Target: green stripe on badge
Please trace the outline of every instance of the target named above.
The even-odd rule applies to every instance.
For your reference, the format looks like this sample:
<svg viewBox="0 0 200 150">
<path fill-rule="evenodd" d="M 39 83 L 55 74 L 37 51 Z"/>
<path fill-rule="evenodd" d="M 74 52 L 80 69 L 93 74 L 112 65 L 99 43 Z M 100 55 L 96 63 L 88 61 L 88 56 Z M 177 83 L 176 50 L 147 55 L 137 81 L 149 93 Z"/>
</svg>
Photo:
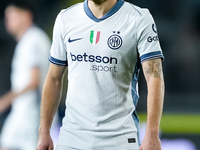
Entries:
<svg viewBox="0 0 200 150">
<path fill-rule="evenodd" d="M 94 35 L 94 31 L 91 31 L 90 36 L 90 41 L 93 45 Z"/>
</svg>

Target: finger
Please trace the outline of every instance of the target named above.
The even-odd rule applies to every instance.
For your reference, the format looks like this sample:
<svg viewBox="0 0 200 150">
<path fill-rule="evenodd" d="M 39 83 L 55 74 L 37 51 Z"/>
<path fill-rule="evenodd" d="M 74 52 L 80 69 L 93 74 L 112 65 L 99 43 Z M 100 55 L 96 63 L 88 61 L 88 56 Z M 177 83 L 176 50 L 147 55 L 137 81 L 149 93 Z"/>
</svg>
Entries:
<svg viewBox="0 0 200 150">
<path fill-rule="evenodd" d="M 142 146 L 140 146 L 139 150 L 143 150 Z"/>
<path fill-rule="evenodd" d="M 38 146 L 36 150 L 49 150 L 48 147 L 49 146 Z M 52 150 L 54 149 L 49 149 Z"/>
<path fill-rule="evenodd" d="M 49 147 L 48 150 L 53 150 L 53 148 L 51 147 Z"/>
<path fill-rule="evenodd" d="M 54 146 L 50 145 L 48 149 L 49 150 L 53 150 L 54 148 Z"/>
</svg>

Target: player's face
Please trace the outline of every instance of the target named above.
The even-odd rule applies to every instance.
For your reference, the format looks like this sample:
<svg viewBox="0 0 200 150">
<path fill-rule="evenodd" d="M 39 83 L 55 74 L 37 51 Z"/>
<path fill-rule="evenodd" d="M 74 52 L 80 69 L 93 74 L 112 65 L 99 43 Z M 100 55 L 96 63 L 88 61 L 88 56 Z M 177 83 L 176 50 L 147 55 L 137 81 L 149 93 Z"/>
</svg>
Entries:
<svg viewBox="0 0 200 150">
<path fill-rule="evenodd" d="M 8 6 L 5 11 L 5 25 L 7 30 L 10 34 L 15 35 L 17 34 L 19 29 L 23 22 L 24 13 L 23 10 L 18 8 L 14 6 Z"/>
</svg>

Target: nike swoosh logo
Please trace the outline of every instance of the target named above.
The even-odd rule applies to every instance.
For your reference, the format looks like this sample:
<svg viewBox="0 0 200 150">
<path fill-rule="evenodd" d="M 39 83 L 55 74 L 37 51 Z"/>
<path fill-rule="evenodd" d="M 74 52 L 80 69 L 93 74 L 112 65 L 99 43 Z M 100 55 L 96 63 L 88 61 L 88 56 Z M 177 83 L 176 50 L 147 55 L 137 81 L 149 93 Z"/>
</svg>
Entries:
<svg viewBox="0 0 200 150">
<path fill-rule="evenodd" d="M 73 39 L 69 38 L 68 41 L 69 43 L 77 41 L 83 39 L 81 38 Z"/>
</svg>

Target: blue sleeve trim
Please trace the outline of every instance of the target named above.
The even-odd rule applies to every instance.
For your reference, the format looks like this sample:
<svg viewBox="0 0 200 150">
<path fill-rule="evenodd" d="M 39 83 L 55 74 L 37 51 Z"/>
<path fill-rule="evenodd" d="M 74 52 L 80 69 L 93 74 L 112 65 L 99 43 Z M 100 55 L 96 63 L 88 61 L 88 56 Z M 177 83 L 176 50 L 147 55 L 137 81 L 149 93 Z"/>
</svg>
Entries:
<svg viewBox="0 0 200 150">
<path fill-rule="evenodd" d="M 49 58 L 49 60 L 50 62 L 56 65 L 61 66 L 68 66 L 67 59 L 66 61 L 62 61 L 52 57 L 51 55 Z"/>
<path fill-rule="evenodd" d="M 163 61 L 164 57 L 161 51 L 155 51 L 157 52 L 153 52 L 145 54 L 140 57 L 141 61 L 141 63 L 148 60 L 152 59 L 161 58 Z"/>
</svg>

